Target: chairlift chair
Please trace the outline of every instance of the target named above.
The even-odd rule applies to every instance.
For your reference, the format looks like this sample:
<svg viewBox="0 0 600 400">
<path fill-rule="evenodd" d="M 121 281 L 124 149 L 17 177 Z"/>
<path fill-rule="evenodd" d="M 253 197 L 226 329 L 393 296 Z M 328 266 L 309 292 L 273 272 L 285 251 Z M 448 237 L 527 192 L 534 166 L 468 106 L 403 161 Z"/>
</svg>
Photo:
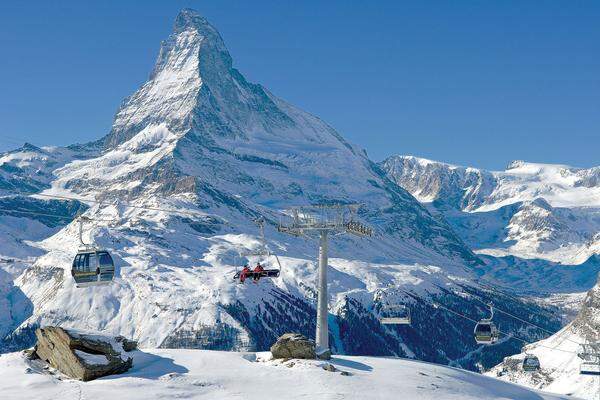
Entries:
<svg viewBox="0 0 600 400">
<path fill-rule="evenodd" d="M 584 344 L 580 344 L 577 356 L 582 359 L 582 363 L 580 365 L 580 375 L 600 375 L 600 343 L 586 343 Z"/>
<path fill-rule="evenodd" d="M 476 325 L 474 329 L 474 335 L 475 341 L 479 344 L 489 345 L 494 344 L 498 341 L 499 337 L 499 331 L 498 329 L 492 320 L 493 318 L 493 305 L 489 304 L 491 316 L 486 319 L 481 319 Z"/>
<path fill-rule="evenodd" d="M 583 361 L 580 366 L 580 374 L 583 375 L 592 375 L 599 376 L 600 374 L 600 364 L 595 362 L 587 361 Z"/>
<path fill-rule="evenodd" d="M 250 271 L 245 274 L 246 279 L 256 280 L 260 280 L 260 278 L 274 278 L 279 277 L 282 268 L 279 259 L 276 254 L 271 254 L 266 244 L 264 232 L 264 219 L 261 218 L 256 221 L 259 226 L 261 235 L 261 249 L 255 252 L 243 254 L 241 254 L 241 258 L 254 257 L 259 257 L 263 261 L 259 261 L 261 265 L 263 265 L 264 270 L 259 272 Z M 279 268 L 268 268 L 270 257 L 274 257 Z M 233 280 L 238 280 L 243 283 L 240 279 L 242 271 L 237 269 L 233 277 Z"/>
<path fill-rule="evenodd" d="M 79 217 L 79 238 L 81 245 L 73 261 L 72 266 L 71 273 L 78 288 L 94 286 L 107 285 L 113 281 L 115 273 L 115 267 L 114 262 L 110 254 L 107 250 L 98 248 L 92 245 L 84 243 L 82 239 L 82 227 L 83 221 L 89 221 L 90 219 L 83 217 Z"/>
<path fill-rule="evenodd" d="M 382 314 L 379 319 L 381 324 L 388 325 L 411 325 L 411 318 L 410 309 L 403 305 L 388 305 L 383 307 L 381 314 Z"/>
</svg>

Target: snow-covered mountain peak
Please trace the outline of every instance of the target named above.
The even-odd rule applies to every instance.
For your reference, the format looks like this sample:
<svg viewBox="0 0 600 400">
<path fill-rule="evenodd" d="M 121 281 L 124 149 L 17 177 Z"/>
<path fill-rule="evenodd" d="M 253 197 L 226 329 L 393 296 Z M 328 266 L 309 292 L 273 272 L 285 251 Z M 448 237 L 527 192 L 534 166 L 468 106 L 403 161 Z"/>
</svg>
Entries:
<svg viewBox="0 0 600 400">
<path fill-rule="evenodd" d="M 198 93 L 202 84 L 202 80 L 199 73 L 199 56 L 202 37 L 198 31 L 192 28 L 183 30 L 176 30 L 167 40 L 162 43 L 157 61 L 148 81 L 135 93 L 124 101 L 116 115 L 111 133 L 107 137 L 105 141 L 107 149 L 112 149 L 136 135 L 147 125 L 165 120 L 171 129 L 183 132 L 191 125 L 191 113 L 195 106 Z"/>
<path fill-rule="evenodd" d="M 598 251 L 598 241 L 595 235 L 600 231 L 600 167 L 585 169 L 556 164 L 533 163 L 520 160 L 511 162 L 504 171 L 488 171 L 476 168 L 462 167 L 411 156 L 391 156 L 380 164 L 392 180 L 408 191 L 420 201 L 442 212 L 456 231 L 480 253 L 497 256 L 514 255 L 529 259 L 538 257 L 557 262 L 581 264 Z"/>
<path fill-rule="evenodd" d="M 192 9 L 183 9 L 178 15 L 175 20 L 172 35 L 166 40 L 162 42 L 161 53 L 158 58 L 153 75 L 163 66 L 163 60 L 161 56 L 176 53 L 182 50 L 180 44 L 183 43 L 190 47 L 198 45 L 200 48 L 197 61 L 198 72 L 204 81 L 208 81 L 216 75 L 212 75 L 217 72 L 227 74 L 231 73 L 232 67 L 232 60 L 224 42 L 217 29 L 210 24 L 207 19 L 202 16 L 196 11 Z M 185 37 L 185 41 L 180 39 Z"/>
<path fill-rule="evenodd" d="M 205 30 L 210 31 L 218 35 L 217 30 L 210 24 L 206 18 L 201 15 L 198 11 L 190 8 L 185 8 L 180 11 L 176 17 L 174 25 L 174 32 L 181 32 L 190 29 L 195 29 L 201 31 Z"/>
<path fill-rule="evenodd" d="M 333 136 L 340 146 L 347 146 L 332 130 L 316 118 L 301 111 L 275 97 L 261 86 L 247 81 L 232 65 L 232 59 L 218 31 L 203 17 L 193 10 L 185 9 L 177 16 L 172 33 L 162 44 L 155 66 L 147 82 L 135 93 L 124 101 L 116 115 L 112 130 L 105 140 L 106 149 L 110 150 L 130 139 L 149 125 L 165 124 L 166 128 L 180 137 L 190 133 L 194 141 L 210 146 L 221 145 L 224 139 L 251 141 L 252 137 L 260 140 L 283 139 L 289 142 L 296 140 L 324 143 Z M 302 131 L 302 139 L 296 134 L 290 137 L 290 130 Z M 325 136 L 321 134 L 323 130 L 329 131 Z"/>
</svg>

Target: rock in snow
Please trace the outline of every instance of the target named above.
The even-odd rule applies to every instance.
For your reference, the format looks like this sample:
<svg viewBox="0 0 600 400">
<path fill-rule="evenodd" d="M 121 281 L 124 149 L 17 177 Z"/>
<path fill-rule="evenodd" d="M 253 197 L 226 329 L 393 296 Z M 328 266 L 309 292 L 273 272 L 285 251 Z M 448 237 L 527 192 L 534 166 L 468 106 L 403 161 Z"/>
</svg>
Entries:
<svg viewBox="0 0 600 400">
<path fill-rule="evenodd" d="M 271 346 L 271 352 L 274 359 L 287 359 L 291 358 L 304 359 L 316 359 L 315 345 L 314 341 L 310 340 L 301 334 L 293 333 L 287 333 L 278 338 L 276 343 Z"/>
<path fill-rule="evenodd" d="M 133 366 L 133 359 L 125 353 L 136 349 L 136 343 L 121 336 L 111 337 L 88 333 L 84 333 L 50 326 L 36 329 L 37 343 L 34 351 L 39 358 L 69 377 L 84 381 L 89 381 L 103 376 L 124 373 Z"/>
</svg>

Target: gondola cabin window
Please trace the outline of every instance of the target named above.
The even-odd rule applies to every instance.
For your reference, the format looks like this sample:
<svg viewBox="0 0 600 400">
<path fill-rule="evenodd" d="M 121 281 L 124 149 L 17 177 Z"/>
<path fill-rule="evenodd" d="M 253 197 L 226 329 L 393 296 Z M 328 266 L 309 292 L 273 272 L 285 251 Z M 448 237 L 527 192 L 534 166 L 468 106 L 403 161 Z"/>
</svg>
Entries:
<svg viewBox="0 0 600 400">
<path fill-rule="evenodd" d="M 75 259 L 74 262 L 74 266 L 76 271 L 79 272 L 90 272 L 89 263 L 89 254 L 78 254 Z"/>
<path fill-rule="evenodd" d="M 95 253 L 91 253 L 85 256 L 87 256 L 88 267 L 88 271 L 96 271 L 97 267 L 97 260 L 96 255 Z"/>
<path fill-rule="evenodd" d="M 99 262 L 100 266 L 112 267 L 114 265 L 113 262 L 112 258 L 108 252 L 98 252 L 98 254 Z"/>
</svg>

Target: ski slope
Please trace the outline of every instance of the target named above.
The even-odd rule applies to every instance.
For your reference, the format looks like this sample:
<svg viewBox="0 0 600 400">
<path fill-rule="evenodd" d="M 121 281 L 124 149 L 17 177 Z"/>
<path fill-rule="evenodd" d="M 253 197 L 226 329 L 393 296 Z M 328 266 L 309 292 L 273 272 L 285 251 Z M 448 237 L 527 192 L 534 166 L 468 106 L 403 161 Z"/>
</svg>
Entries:
<svg viewBox="0 0 600 400">
<path fill-rule="evenodd" d="M 27 361 L 20 352 L 0 356 L 0 392 L 3 398 L 14 400 L 22 399 L 35 400 L 59 398 L 63 400 L 76 399 L 106 399 L 107 395 L 114 399 L 145 400 L 164 398 L 217 399 L 390 399 L 394 398 L 415 399 L 504 399 L 535 400 L 568 398 L 544 393 L 467 371 L 438 365 L 395 358 L 337 356 L 331 362 L 338 371 L 332 372 L 323 369 L 325 361 L 291 360 L 287 361 L 267 360 L 271 353 L 242 353 L 199 350 L 164 349 L 134 352 L 134 367 L 126 374 L 108 377 L 85 383 L 68 379 L 50 371 L 44 371 L 39 363 Z M 349 372 L 346 377 L 341 371 Z"/>
</svg>

